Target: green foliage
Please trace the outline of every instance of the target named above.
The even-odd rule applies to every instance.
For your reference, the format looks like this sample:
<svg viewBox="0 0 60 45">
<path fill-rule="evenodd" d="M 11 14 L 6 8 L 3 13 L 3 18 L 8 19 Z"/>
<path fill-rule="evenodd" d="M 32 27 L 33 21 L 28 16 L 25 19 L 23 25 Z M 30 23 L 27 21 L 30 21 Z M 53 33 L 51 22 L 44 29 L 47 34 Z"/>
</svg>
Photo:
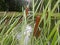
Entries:
<svg viewBox="0 0 60 45">
<path fill-rule="evenodd" d="M 1 17 L 1 19 L 0 19 L 0 45 L 24 45 L 24 38 L 26 37 L 24 36 L 24 31 L 25 31 L 26 27 L 27 24 L 31 25 L 32 28 L 32 32 L 30 36 L 30 39 L 29 38 L 28 45 L 57 45 L 57 44 L 60 45 L 60 34 L 59 34 L 60 32 L 59 31 L 60 29 L 59 29 L 59 25 L 60 25 L 60 17 L 59 16 L 60 16 L 60 14 L 58 14 L 58 16 L 55 16 L 53 14 L 56 14 L 54 12 L 57 9 L 58 6 L 57 5 L 60 3 L 60 0 L 58 0 L 53 4 L 54 6 L 52 6 L 52 3 L 54 0 L 49 0 L 47 1 L 45 0 L 45 1 L 42 0 L 41 2 L 43 2 L 43 4 L 46 3 L 44 8 L 43 8 L 42 15 L 39 14 L 41 16 L 41 19 L 39 23 L 39 26 L 38 27 L 39 29 L 41 29 L 41 33 L 40 33 L 40 36 L 37 38 L 33 36 L 33 31 L 34 31 L 34 24 L 35 24 L 35 14 L 39 11 L 40 11 L 39 8 L 41 4 L 40 2 L 38 3 L 38 1 L 35 3 L 34 0 L 32 1 L 33 6 L 32 6 L 32 14 L 31 15 L 29 15 L 26 17 L 26 12 L 24 11 L 22 12 L 23 13 L 23 15 L 18 14 L 19 16 L 16 15 L 16 13 L 13 14 L 12 16 L 10 16 L 10 18 L 8 18 L 7 12 L 4 13 L 3 17 Z M 18 39 L 16 37 L 18 33 L 21 33 L 22 36 L 23 37 Z M 23 17 L 21 22 L 19 22 L 22 15 Z M 46 18 L 46 15 L 48 11 L 48 17 Z M 59 17 L 59 19 L 55 19 Z M 52 9 L 51 9 L 51 6 L 52 6 Z M 7 18 L 9 19 L 7 20 Z M 59 12 L 56 12 L 59 13 Z M 51 6 L 50 5 L 51 4 Z M 39 12 L 39 13 L 41 13 Z M 38 16 L 36 15 L 36 16 Z M 43 25 L 41 26 L 41 25 Z M 38 4 L 37 3 L 38 3 Z M 43 5 L 42 5 L 43 6 Z M 36 6 L 36 7 L 35 7 Z M 15 16 L 16 16 L 16 17 Z"/>
</svg>

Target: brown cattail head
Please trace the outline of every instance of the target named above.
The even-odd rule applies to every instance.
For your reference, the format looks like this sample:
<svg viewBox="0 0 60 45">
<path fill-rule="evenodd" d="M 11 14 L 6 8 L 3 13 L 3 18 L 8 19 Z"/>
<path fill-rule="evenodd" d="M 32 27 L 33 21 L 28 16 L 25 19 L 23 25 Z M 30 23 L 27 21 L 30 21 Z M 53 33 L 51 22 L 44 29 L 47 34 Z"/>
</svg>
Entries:
<svg viewBox="0 0 60 45">
<path fill-rule="evenodd" d="M 28 15 L 29 7 L 29 5 L 27 5 L 26 10 L 26 17 Z"/>
<path fill-rule="evenodd" d="M 40 30 L 38 29 L 35 35 L 36 39 L 37 38 L 40 36 L 41 30 L 40 28 Z"/>
<path fill-rule="evenodd" d="M 38 15 L 36 18 L 36 23 L 34 29 L 33 36 L 35 36 L 36 37 L 37 36 L 38 38 L 38 36 L 40 32 L 39 33 L 38 28 L 41 17 Z"/>
<path fill-rule="evenodd" d="M 26 17 L 28 14 L 29 8 L 26 8 Z"/>
<path fill-rule="evenodd" d="M 26 10 L 26 17 L 27 17 L 29 9 L 27 6 L 25 12 Z M 19 20 L 18 22 L 19 24 L 22 20 L 23 15 Z"/>
</svg>

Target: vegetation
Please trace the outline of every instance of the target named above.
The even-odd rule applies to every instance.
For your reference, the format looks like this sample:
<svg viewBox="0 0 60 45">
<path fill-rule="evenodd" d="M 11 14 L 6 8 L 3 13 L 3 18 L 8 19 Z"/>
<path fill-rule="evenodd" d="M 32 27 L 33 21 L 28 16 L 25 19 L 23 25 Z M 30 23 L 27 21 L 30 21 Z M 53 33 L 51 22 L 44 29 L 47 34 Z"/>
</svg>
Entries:
<svg viewBox="0 0 60 45">
<path fill-rule="evenodd" d="M 37 1 L 33 0 L 32 1 L 32 11 L 30 12 L 31 13 L 26 16 L 26 11 L 24 10 L 23 9 L 21 13 L 19 12 L 13 12 L 12 14 L 7 12 L 4 12 L 3 15 L 2 14 L 0 14 L 1 15 L 2 15 L 1 17 L 0 15 L 0 19 L 0 45 L 25 45 L 23 44 L 28 45 L 60 45 L 60 0 L 55 0 L 57 1 L 53 0 L 40 0 L 42 1 L 35 0 Z M 32 32 L 27 33 L 29 34 L 29 40 L 27 42 L 27 43 L 28 44 L 24 43 L 25 36 L 27 35 L 24 35 L 24 31 L 26 31 L 26 29 L 27 25 L 31 26 L 32 30 L 31 28 Z M 36 37 L 38 34 L 37 32 L 37 34 L 35 33 L 37 35 L 33 35 L 34 31 L 35 27 L 36 29 L 37 28 L 36 30 L 41 30 L 39 31 L 41 32 L 37 31 L 39 32 L 39 35 L 40 36 Z M 36 20 L 37 18 L 38 22 L 37 20 L 38 24 L 38 26 L 36 28 L 35 26 L 36 23 L 37 25 Z M 37 17 L 38 16 L 40 17 Z"/>
</svg>

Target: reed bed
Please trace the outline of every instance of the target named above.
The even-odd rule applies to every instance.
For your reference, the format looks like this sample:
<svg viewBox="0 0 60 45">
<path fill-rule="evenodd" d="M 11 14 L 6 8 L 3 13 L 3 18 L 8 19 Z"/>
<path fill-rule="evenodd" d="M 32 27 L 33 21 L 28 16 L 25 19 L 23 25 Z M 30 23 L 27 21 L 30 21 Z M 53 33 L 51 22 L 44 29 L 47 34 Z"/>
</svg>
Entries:
<svg viewBox="0 0 60 45">
<path fill-rule="evenodd" d="M 33 0 L 32 3 L 32 13 L 28 14 L 28 16 L 26 16 L 26 12 L 24 9 L 21 13 L 19 12 L 13 12 L 12 14 L 7 12 L 5 12 L 2 14 L 1 12 L 0 17 L 0 45 L 60 45 L 60 11 L 58 10 L 60 10 L 59 6 L 60 4 L 60 0 L 57 0 L 53 6 L 52 5 L 53 0 L 41 0 L 39 3 L 38 0 L 35 2 L 35 0 Z M 31 29 L 30 30 L 32 31 L 28 32 L 25 36 L 24 33 L 26 30 L 26 29 L 27 25 L 29 29 L 30 26 Z M 28 39 L 26 42 L 25 38 L 27 34 L 29 38 L 30 39 L 26 38 L 27 39 Z M 38 30 L 40 31 L 36 31 L 34 34 L 35 29 Z M 38 20 L 39 19 L 39 21 L 36 22 L 36 20 Z M 38 23 L 37 27 L 36 24 L 36 23 Z M 57 8 L 58 11 L 56 11 Z M 38 15 L 39 17 L 37 17 Z M 27 30 L 29 30 L 28 28 Z M 40 17 L 40 19 L 39 18 Z"/>
</svg>

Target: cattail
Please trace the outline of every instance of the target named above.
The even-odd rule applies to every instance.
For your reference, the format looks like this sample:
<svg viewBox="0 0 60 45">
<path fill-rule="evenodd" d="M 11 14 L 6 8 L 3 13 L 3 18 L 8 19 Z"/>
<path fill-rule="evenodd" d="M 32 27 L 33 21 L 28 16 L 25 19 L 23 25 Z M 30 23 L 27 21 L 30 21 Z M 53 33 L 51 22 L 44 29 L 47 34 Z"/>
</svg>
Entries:
<svg viewBox="0 0 60 45">
<path fill-rule="evenodd" d="M 40 35 L 41 30 L 38 29 L 35 35 L 35 36 L 37 39 Z"/>
<path fill-rule="evenodd" d="M 28 13 L 29 8 L 26 8 L 26 15 L 27 17 Z"/>
<path fill-rule="evenodd" d="M 26 12 L 26 17 L 27 17 L 29 9 L 29 5 L 28 4 L 25 10 Z M 18 22 L 18 23 L 22 21 L 22 17 L 24 16 L 21 16 L 21 17 Z"/>
<path fill-rule="evenodd" d="M 40 18 L 39 14 L 36 18 L 36 23 L 34 29 L 33 36 L 38 37 L 39 37 L 40 31 L 38 29 L 39 24 L 41 16 Z"/>
<path fill-rule="evenodd" d="M 26 10 L 26 17 L 28 15 L 29 7 L 29 5 L 27 5 Z"/>
</svg>

